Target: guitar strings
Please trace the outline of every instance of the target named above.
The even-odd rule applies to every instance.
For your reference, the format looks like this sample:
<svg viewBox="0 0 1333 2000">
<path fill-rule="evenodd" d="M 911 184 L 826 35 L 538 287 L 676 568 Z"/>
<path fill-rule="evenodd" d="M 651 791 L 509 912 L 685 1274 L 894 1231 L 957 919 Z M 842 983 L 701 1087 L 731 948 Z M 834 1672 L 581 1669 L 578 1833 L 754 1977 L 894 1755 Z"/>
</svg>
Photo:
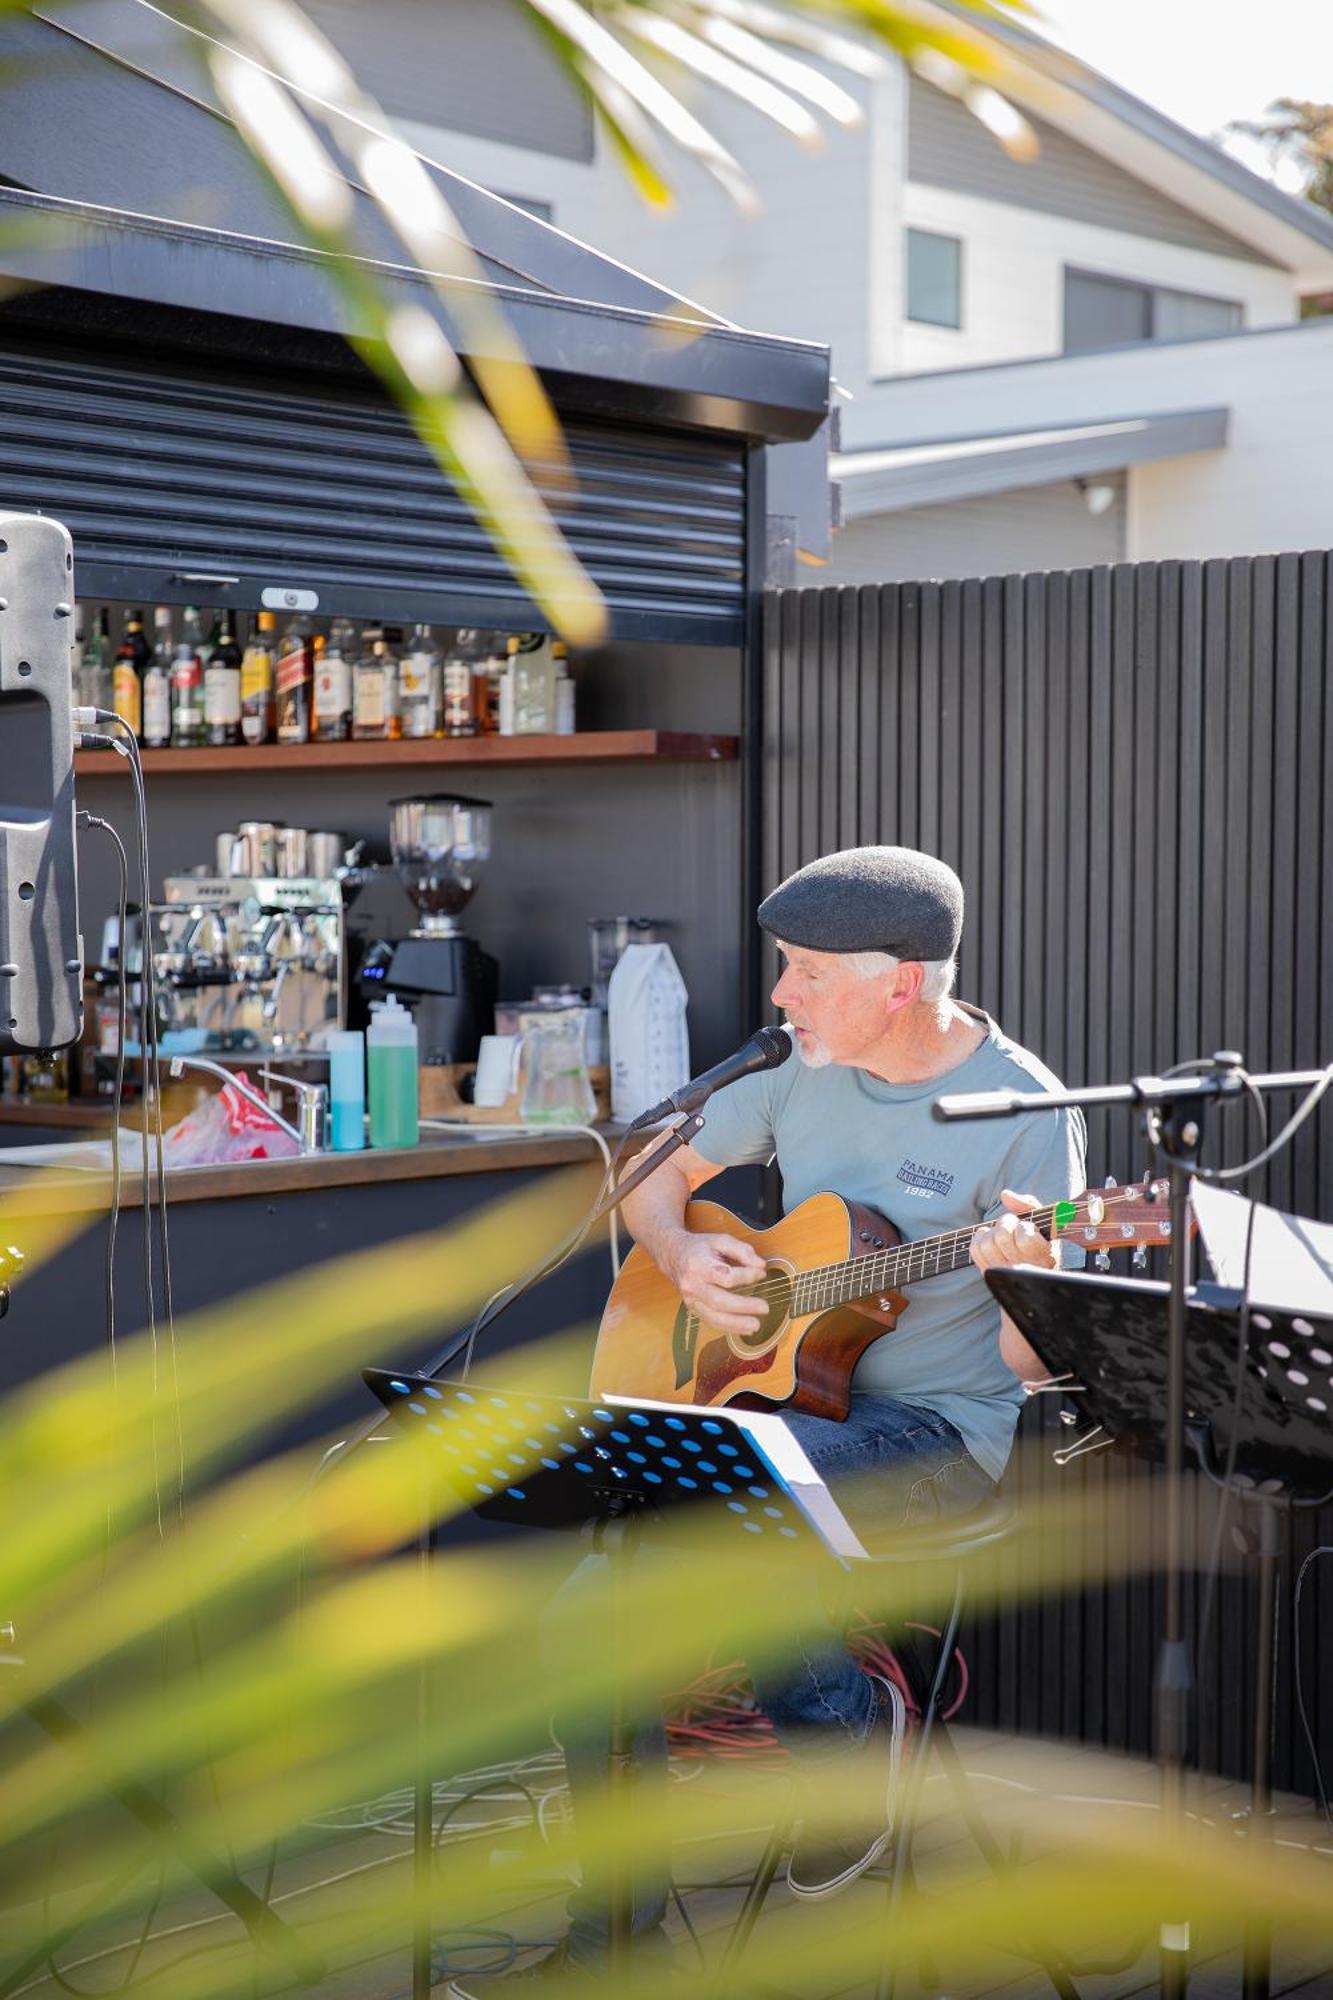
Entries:
<svg viewBox="0 0 1333 2000">
<path fill-rule="evenodd" d="M 945 1245 L 952 1256 L 989 1224 L 983 1222 L 940 1235 L 897 1244 L 875 1254 L 797 1273 L 794 1280 L 785 1278 L 767 1279 L 739 1291 L 738 1296 L 763 1297 L 775 1302 L 789 1291 L 794 1302 L 798 1294 L 808 1302 L 812 1290 L 835 1290 L 834 1280 L 852 1276 L 863 1279 L 873 1267 L 884 1266 L 884 1274 L 848 1298 L 891 1287 L 894 1282 L 909 1283 L 929 1275 L 942 1275 Z M 1102 1195 L 1105 1209 L 1148 1203 L 1141 1186 Z M 1054 1220 L 1059 1203 L 1032 1212 L 1026 1219 L 1039 1227 Z M 922 1256 L 922 1270 L 913 1273 L 910 1268 L 914 1255 Z M 927 1252 L 936 1258 L 935 1271 L 926 1270 Z M 814 1300 L 815 1305 L 829 1305 L 840 1302 L 833 1298 Z"/>
</svg>

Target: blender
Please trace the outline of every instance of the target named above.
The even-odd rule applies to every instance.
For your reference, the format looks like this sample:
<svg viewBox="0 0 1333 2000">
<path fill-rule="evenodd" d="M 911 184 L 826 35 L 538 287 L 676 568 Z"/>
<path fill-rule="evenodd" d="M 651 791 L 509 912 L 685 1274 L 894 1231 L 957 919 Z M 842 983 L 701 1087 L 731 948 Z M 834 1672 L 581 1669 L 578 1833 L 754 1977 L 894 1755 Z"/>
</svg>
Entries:
<svg viewBox="0 0 1333 2000">
<path fill-rule="evenodd" d="M 415 1016 L 421 1065 L 475 1062 L 481 1036 L 492 1031 L 498 972 L 496 961 L 461 929 L 459 920 L 471 899 L 491 850 L 491 803 L 455 794 L 416 795 L 390 802 L 390 847 L 393 867 L 420 920 L 405 939 L 372 942 L 364 954 L 357 979 L 361 995 L 368 1002 L 392 992 L 405 1002 Z"/>
</svg>

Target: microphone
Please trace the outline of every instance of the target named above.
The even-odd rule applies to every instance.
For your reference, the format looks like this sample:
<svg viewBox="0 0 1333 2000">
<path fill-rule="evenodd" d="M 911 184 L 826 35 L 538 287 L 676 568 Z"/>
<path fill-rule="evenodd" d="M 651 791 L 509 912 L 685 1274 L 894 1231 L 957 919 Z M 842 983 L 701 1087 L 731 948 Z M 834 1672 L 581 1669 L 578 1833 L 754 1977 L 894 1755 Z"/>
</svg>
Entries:
<svg viewBox="0 0 1333 2000">
<path fill-rule="evenodd" d="M 635 1119 L 629 1129 L 635 1131 L 659 1122 L 675 1113 L 694 1114 L 717 1091 L 752 1073 L 778 1067 L 790 1058 L 794 1046 L 790 1028 L 763 1027 L 754 1033 L 742 1047 Z"/>
</svg>

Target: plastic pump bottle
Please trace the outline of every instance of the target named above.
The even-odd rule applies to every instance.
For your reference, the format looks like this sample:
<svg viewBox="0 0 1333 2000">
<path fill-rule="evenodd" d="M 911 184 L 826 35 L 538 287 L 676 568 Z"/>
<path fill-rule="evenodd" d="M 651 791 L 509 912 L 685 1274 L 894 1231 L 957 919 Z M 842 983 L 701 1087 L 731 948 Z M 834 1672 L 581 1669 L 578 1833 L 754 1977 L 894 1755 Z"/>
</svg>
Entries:
<svg viewBox="0 0 1333 2000">
<path fill-rule="evenodd" d="M 330 1146 L 335 1151 L 361 1150 L 365 1145 L 365 1037 L 359 1030 L 332 1031 L 325 1037 L 329 1060 L 330 1092 Z"/>
<path fill-rule="evenodd" d="M 418 1035 L 413 1018 L 396 998 L 373 1004 L 370 1025 L 366 1033 L 370 1145 L 374 1147 L 409 1147 L 418 1144 Z"/>
</svg>

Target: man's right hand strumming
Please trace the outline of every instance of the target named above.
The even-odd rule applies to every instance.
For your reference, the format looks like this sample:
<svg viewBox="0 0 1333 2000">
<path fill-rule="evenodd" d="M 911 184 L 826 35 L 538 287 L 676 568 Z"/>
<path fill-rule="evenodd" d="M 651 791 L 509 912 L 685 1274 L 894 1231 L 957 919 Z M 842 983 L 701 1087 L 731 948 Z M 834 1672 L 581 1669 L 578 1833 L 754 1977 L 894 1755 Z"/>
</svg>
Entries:
<svg viewBox="0 0 1333 2000">
<path fill-rule="evenodd" d="M 739 1296 L 740 1288 L 753 1285 L 765 1277 L 765 1262 L 747 1243 L 724 1233 L 694 1233 L 683 1230 L 664 1246 L 659 1266 L 671 1280 L 685 1304 L 707 1324 L 721 1331 L 745 1335 L 752 1334 L 765 1318 L 766 1306 L 764 1300 Z"/>
<path fill-rule="evenodd" d="M 687 1306 L 707 1324 L 723 1332 L 750 1335 L 766 1316 L 764 1301 L 737 1296 L 740 1288 L 756 1283 L 766 1272 L 762 1258 L 746 1243 L 723 1233 L 691 1233 L 684 1226 L 686 1207 L 694 1191 L 721 1170 L 688 1145 L 679 1150 L 625 1200 L 623 1214 L 637 1242 L 671 1281 Z"/>
</svg>

